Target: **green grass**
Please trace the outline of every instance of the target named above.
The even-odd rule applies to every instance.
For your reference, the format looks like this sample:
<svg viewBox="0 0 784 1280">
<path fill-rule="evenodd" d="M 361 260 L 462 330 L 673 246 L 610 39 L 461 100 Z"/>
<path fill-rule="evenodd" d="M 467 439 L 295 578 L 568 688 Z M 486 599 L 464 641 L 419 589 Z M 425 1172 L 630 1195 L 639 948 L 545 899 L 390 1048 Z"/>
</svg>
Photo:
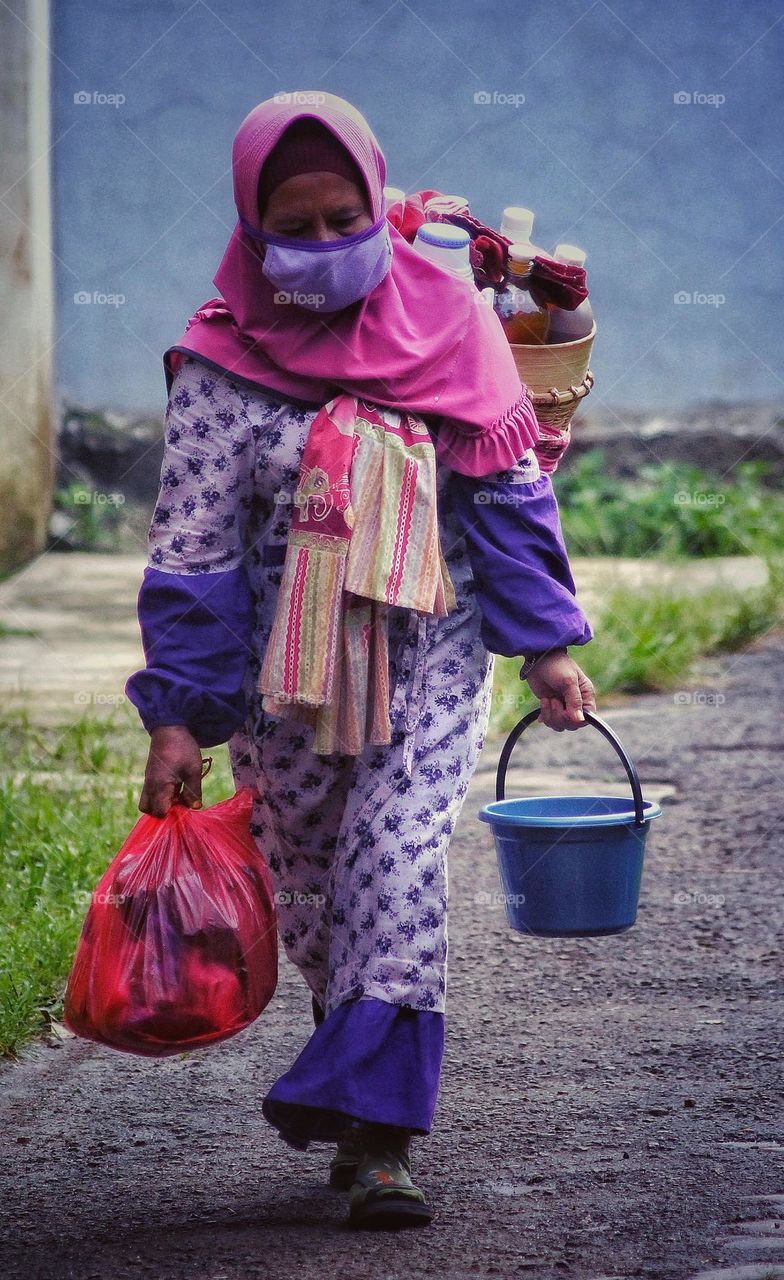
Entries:
<svg viewBox="0 0 784 1280">
<path fill-rule="evenodd" d="M 565 536 L 571 555 L 670 558 L 706 556 L 769 555 L 784 546 L 784 494 L 761 483 L 769 468 L 762 462 L 741 463 L 732 471 L 732 479 L 718 477 L 685 463 L 662 463 L 640 468 L 633 479 L 623 480 L 609 473 L 602 450 L 593 450 L 565 464 L 553 477 Z"/>
<path fill-rule="evenodd" d="M 7 716 L 0 724 L 0 734 L 7 745 L 8 772 L 0 779 L 0 847 L 3 851 L 0 902 L 0 1053 L 13 1054 L 31 1036 L 61 1015 L 64 986 L 89 898 L 97 880 L 140 815 L 137 808 L 147 750 L 148 736 L 121 711 L 111 720 L 82 717 L 59 729 L 36 727 L 27 717 Z M 205 804 L 212 804 L 234 792 L 226 748 L 209 749 L 215 763 L 204 785 Z"/>
<path fill-rule="evenodd" d="M 119 535 L 123 520 L 124 495 L 93 491 L 88 484 L 73 482 L 65 488 L 57 490 L 54 496 L 54 508 L 74 521 L 66 538 L 70 545 L 84 551 L 116 551 L 119 546 Z"/>
<path fill-rule="evenodd" d="M 16 637 L 34 637 L 38 633 L 29 629 L 10 626 L 0 621 L 0 639 Z"/>
<path fill-rule="evenodd" d="M 569 651 L 593 681 L 599 698 L 618 693 L 634 693 L 686 688 L 694 681 L 696 662 L 702 658 L 740 650 L 758 636 L 784 623 L 784 566 L 769 561 L 767 584 L 762 587 L 733 592 L 722 586 L 679 595 L 670 590 L 650 591 L 614 588 L 607 592 L 601 612 L 594 621 L 595 638 L 586 647 Z M 497 658 L 491 727 L 500 732 L 508 731 L 537 702 L 519 679 L 520 659 Z"/>
</svg>

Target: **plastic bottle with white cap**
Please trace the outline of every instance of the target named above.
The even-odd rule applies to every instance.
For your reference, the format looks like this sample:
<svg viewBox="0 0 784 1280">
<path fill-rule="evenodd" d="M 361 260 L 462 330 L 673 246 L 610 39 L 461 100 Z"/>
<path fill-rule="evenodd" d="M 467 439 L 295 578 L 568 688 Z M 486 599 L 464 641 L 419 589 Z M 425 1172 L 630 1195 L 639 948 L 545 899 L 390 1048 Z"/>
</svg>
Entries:
<svg viewBox="0 0 784 1280">
<path fill-rule="evenodd" d="M 555 248 L 552 255 L 555 260 L 573 266 L 584 267 L 587 256 L 587 252 L 575 245 L 563 242 L 560 242 Z"/>
<path fill-rule="evenodd" d="M 587 297 L 575 310 L 571 311 L 556 307 L 549 308 L 550 320 L 547 338 L 547 344 L 572 342 L 586 337 L 594 327 L 594 313 Z M 577 246 L 566 243 L 558 243 L 552 255 L 556 261 L 572 266 L 583 267 L 587 256 L 586 251 Z"/>
<path fill-rule="evenodd" d="M 402 189 L 392 186 L 384 186 L 383 190 L 384 200 L 384 211 L 387 212 L 391 206 L 397 203 L 405 204 L 405 193 Z"/>
<path fill-rule="evenodd" d="M 447 223 L 425 222 L 418 229 L 412 246 L 422 257 L 470 284 L 474 286 L 474 277 L 469 254 L 470 236 L 466 230 Z"/>
<path fill-rule="evenodd" d="M 530 249 L 530 258 L 539 255 L 549 256 L 544 249 L 533 243 L 531 239 L 535 214 L 531 210 L 517 206 L 509 206 L 504 209 L 500 231 L 500 233 L 516 245 L 526 244 Z"/>
<path fill-rule="evenodd" d="M 528 288 L 527 274 L 531 264 L 530 244 L 526 242 L 521 244 L 512 244 L 509 248 L 505 284 L 496 292 L 494 306 L 510 345 L 543 345 L 547 340 L 549 321 L 548 309 L 536 303 Z"/>
</svg>

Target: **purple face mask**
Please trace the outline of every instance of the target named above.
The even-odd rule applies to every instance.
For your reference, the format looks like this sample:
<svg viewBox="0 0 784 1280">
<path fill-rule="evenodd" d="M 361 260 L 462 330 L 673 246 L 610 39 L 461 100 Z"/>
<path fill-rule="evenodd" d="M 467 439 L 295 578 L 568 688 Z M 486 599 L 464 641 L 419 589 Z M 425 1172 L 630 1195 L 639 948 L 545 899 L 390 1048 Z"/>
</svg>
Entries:
<svg viewBox="0 0 784 1280">
<path fill-rule="evenodd" d="M 357 234 L 326 242 L 301 241 L 260 231 L 242 221 L 241 225 L 248 235 L 264 243 L 265 253 L 262 272 L 276 288 L 275 303 L 294 304 L 314 312 L 329 313 L 338 311 L 366 296 L 383 280 L 390 268 L 393 252 L 386 219 L 384 215 L 378 222 Z"/>
</svg>

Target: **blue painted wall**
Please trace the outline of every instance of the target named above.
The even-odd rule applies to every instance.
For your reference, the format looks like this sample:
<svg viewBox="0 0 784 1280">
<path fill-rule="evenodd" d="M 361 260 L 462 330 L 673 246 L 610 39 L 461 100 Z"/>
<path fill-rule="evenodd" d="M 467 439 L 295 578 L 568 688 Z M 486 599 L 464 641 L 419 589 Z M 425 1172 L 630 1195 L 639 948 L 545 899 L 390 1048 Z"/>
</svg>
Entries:
<svg viewBox="0 0 784 1280">
<path fill-rule="evenodd" d="M 782 391 L 781 329 L 784 222 L 784 137 L 780 91 L 784 49 L 784 17 L 779 0 L 760 0 L 745 7 L 725 0 L 689 0 L 666 8 L 640 0 L 533 0 L 525 4 L 495 0 L 293 0 L 273 4 L 242 0 L 69 0 L 53 4 L 54 148 L 59 387 L 66 395 L 89 405 L 145 410 L 159 408 L 164 397 L 159 353 L 180 334 L 195 305 L 215 292 L 211 280 L 233 222 L 229 154 L 235 128 L 252 105 L 278 91 L 322 88 L 349 98 L 369 117 L 388 159 L 389 181 L 409 190 L 429 186 L 466 195 L 478 216 L 496 222 L 505 203 L 521 203 L 536 210 L 535 240 L 548 246 L 564 238 L 588 249 L 589 282 L 601 329 L 595 352 L 594 407 L 674 407 L 705 398 L 777 398 Z"/>
</svg>

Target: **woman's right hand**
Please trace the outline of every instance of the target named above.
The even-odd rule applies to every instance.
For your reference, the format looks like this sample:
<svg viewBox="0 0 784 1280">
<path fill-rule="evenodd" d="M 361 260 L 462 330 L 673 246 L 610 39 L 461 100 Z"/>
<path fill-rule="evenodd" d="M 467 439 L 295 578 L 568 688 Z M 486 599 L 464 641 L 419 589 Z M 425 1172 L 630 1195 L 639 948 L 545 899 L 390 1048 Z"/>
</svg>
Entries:
<svg viewBox="0 0 784 1280">
<path fill-rule="evenodd" d="M 138 807 L 141 812 L 160 818 L 165 817 L 173 803 L 181 803 L 190 808 L 201 808 L 202 755 L 200 747 L 188 728 L 182 725 L 158 726 L 152 732 L 142 791 Z"/>
</svg>

